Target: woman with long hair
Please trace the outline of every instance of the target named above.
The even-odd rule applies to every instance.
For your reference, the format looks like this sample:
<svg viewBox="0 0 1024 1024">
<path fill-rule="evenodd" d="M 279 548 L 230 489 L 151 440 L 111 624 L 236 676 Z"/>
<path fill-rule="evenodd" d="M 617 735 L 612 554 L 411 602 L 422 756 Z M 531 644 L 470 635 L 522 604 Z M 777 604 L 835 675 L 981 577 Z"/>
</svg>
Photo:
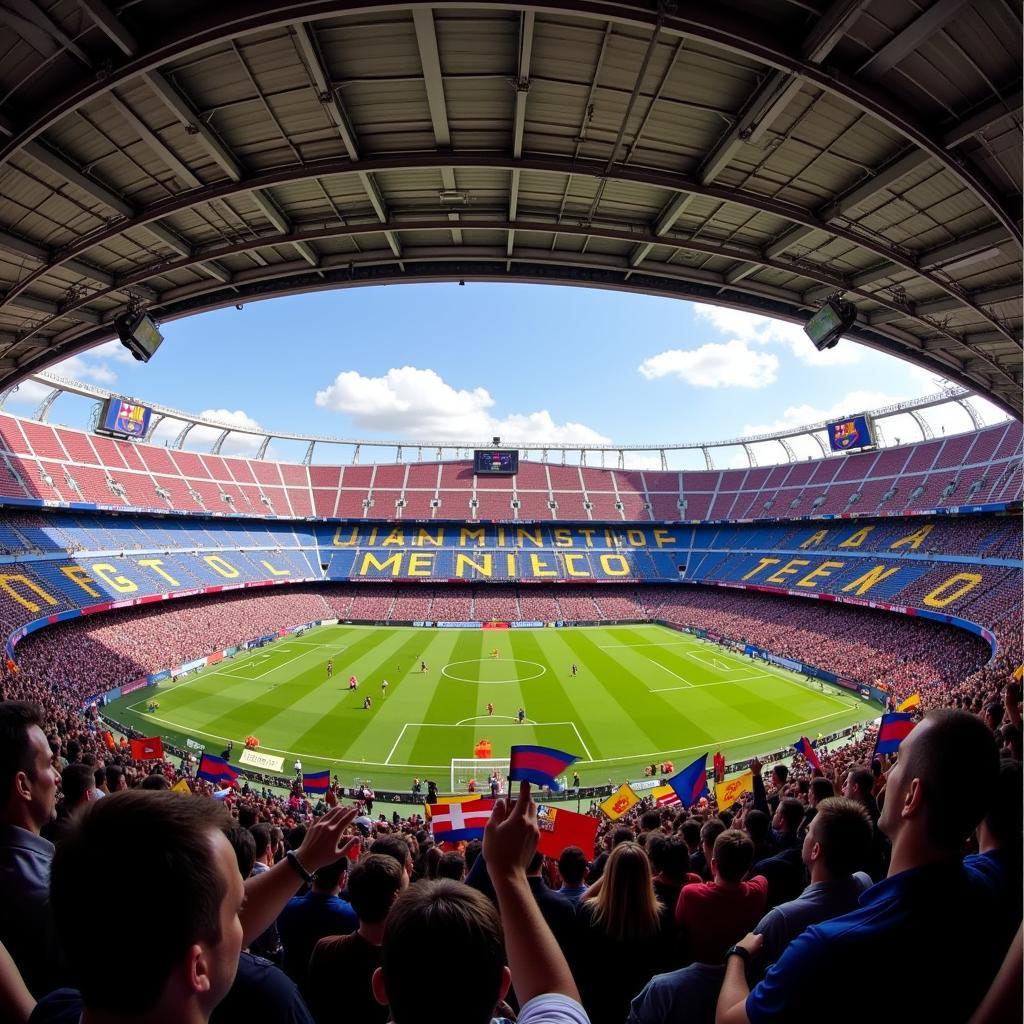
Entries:
<svg viewBox="0 0 1024 1024">
<path fill-rule="evenodd" d="M 585 898 L 580 907 L 580 943 L 577 978 L 583 1002 L 593 1024 L 622 1024 L 628 1013 L 630 1002 L 652 976 L 671 966 L 671 935 L 661 903 L 655 894 L 650 863 L 644 848 L 635 842 L 625 842 L 615 847 L 608 859 L 598 893 L 591 898 Z"/>
</svg>

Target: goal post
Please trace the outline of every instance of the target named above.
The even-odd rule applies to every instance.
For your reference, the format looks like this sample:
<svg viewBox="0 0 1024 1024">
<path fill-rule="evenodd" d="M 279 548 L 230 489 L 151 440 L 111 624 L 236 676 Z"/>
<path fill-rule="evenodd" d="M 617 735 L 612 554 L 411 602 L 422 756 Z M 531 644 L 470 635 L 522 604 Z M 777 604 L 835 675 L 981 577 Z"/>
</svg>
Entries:
<svg viewBox="0 0 1024 1024">
<path fill-rule="evenodd" d="M 467 792 L 470 779 L 475 780 L 477 793 L 483 796 L 490 796 L 490 778 L 497 771 L 501 794 L 506 790 L 508 773 L 510 769 L 510 759 L 506 758 L 451 758 L 450 793 L 455 794 L 463 794 Z"/>
</svg>

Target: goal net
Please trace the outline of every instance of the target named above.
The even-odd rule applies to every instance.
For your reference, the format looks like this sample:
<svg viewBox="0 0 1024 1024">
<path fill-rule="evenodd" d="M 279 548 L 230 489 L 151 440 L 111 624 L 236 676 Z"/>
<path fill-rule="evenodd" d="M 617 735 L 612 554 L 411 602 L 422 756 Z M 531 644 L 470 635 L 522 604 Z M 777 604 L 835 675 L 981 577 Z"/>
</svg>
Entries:
<svg viewBox="0 0 1024 1024">
<path fill-rule="evenodd" d="M 450 792 L 454 794 L 463 794 L 468 792 L 470 779 L 474 780 L 476 793 L 485 796 L 490 796 L 490 779 L 496 772 L 501 794 L 505 792 L 507 784 L 507 776 L 510 769 L 510 759 L 506 758 L 451 758 L 451 767 Z"/>
</svg>

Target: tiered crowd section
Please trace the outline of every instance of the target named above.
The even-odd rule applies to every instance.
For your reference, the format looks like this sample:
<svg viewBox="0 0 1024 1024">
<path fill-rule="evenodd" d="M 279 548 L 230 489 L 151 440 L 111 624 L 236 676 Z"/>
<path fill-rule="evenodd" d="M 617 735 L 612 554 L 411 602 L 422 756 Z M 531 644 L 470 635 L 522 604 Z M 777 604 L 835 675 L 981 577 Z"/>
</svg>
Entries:
<svg viewBox="0 0 1024 1024">
<path fill-rule="evenodd" d="M 522 462 L 516 477 L 479 478 L 468 461 L 342 466 L 301 465 L 189 452 L 110 439 L 7 415 L 0 415 L 0 500 L 112 508 L 288 518 L 316 517 L 372 520 L 678 522 L 791 518 L 836 515 L 875 516 L 1017 502 L 1022 498 L 1021 424 L 1014 420 L 978 431 L 899 447 L 771 467 L 693 472 L 633 471 Z"/>
</svg>

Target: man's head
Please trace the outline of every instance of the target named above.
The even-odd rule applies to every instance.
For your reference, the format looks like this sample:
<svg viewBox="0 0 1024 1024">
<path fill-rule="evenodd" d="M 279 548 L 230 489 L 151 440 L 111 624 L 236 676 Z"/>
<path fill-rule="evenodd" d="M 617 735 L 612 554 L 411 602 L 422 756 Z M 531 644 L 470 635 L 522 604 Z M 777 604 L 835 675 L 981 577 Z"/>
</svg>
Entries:
<svg viewBox="0 0 1024 1024">
<path fill-rule="evenodd" d="M 582 849 L 575 846 L 568 846 L 560 855 L 558 861 L 559 873 L 565 885 L 572 887 L 577 887 L 583 883 L 587 867 L 587 859 Z"/>
<path fill-rule="evenodd" d="M 445 998 L 445 1018 L 463 1024 L 488 1024 L 496 1005 L 507 993 L 511 979 L 506 962 L 501 926 L 495 906 L 481 893 L 465 885 L 448 880 L 422 882 L 405 890 L 393 905 L 385 926 L 380 967 L 372 977 L 372 989 L 379 1003 L 390 1006 L 392 1020 L 398 1024 L 410 1024 L 423 1016 L 422 977 L 441 977 L 451 971 L 452 964 L 472 964 L 472 970 L 462 972 L 458 985 L 450 986 Z"/>
<path fill-rule="evenodd" d="M 835 792 L 833 784 L 831 780 L 821 777 L 817 777 L 810 780 L 808 791 L 808 805 L 814 808 L 824 800 L 835 796 Z"/>
<path fill-rule="evenodd" d="M 843 796 L 865 803 L 871 798 L 875 780 L 870 768 L 864 765 L 858 765 L 850 768 L 846 777 L 843 790 Z"/>
<path fill-rule="evenodd" d="M 983 714 L 983 720 L 988 728 L 993 731 L 999 728 L 1002 722 L 1005 713 L 1003 704 L 997 700 L 986 704 Z"/>
<path fill-rule="evenodd" d="M 123 768 L 117 765 L 107 765 L 105 769 L 105 777 L 107 790 L 111 793 L 123 790 L 127 788 L 127 783 Z"/>
<path fill-rule="evenodd" d="M 272 846 L 272 830 L 270 825 L 266 823 L 259 823 L 251 827 L 250 831 L 255 842 L 256 854 L 256 862 L 266 864 L 272 862 L 273 851 Z"/>
<path fill-rule="evenodd" d="M 712 856 L 712 868 L 716 881 L 732 883 L 741 881 L 753 864 L 754 846 L 748 835 L 738 829 L 729 829 L 724 831 L 715 839 Z"/>
<path fill-rule="evenodd" d="M 650 832 L 659 829 L 661 824 L 661 816 L 659 812 L 655 810 L 644 811 L 640 818 L 640 832 Z"/>
<path fill-rule="evenodd" d="M 317 892 L 335 895 L 344 886 L 349 869 L 349 862 L 346 857 L 342 857 L 329 865 L 320 869 L 315 873 L 312 888 Z"/>
<path fill-rule="evenodd" d="M 226 824 L 222 830 L 235 854 L 237 864 L 241 878 L 246 879 L 251 875 L 256 856 L 256 848 L 255 841 L 249 829 L 243 827 L 236 823 Z"/>
<path fill-rule="evenodd" d="M 52 765 L 50 746 L 42 726 L 42 713 L 36 705 L 20 701 L 2 701 L 0 705 L 0 823 L 14 825 L 37 834 L 54 816 L 57 786 L 61 778 Z"/>
<path fill-rule="evenodd" d="M 993 735 L 980 719 L 966 712 L 946 709 L 930 712 L 902 742 L 896 764 L 888 773 L 884 809 L 879 820 L 879 828 L 895 845 L 904 832 L 915 836 L 923 849 L 949 854 L 956 852 L 985 815 L 999 775 L 998 753 Z"/>
<path fill-rule="evenodd" d="M 71 938 L 65 948 L 70 970 L 87 1009 L 129 1021 L 159 1005 L 174 1019 L 207 1018 L 231 987 L 237 968 L 243 933 L 238 914 L 245 894 L 233 849 L 220 830 L 231 821 L 224 809 L 213 801 L 176 794 L 135 790 L 112 795 L 85 808 L 54 855 L 49 889 L 57 934 L 80 937 L 83 922 L 98 920 L 113 907 L 130 907 L 137 919 L 156 923 L 143 942 L 129 943 L 120 951 L 117 969 L 112 969 L 105 943 Z"/>
<path fill-rule="evenodd" d="M 64 806 L 67 813 L 73 812 L 86 802 L 92 802 L 95 798 L 94 774 L 92 768 L 82 763 L 68 764 L 61 774 L 61 789 L 64 800 Z"/>
<path fill-rule="evenodd" d="M 410 879 L 414 869 L 414 864 L 410 844 L 404 835 L 398 834 L 388 834 L 376 837 L 370 849 L 372 853 L 390 856 L 396 860 Z"/>
<path fill-rule="evenodd" d="M 437 877 L 441 879 L 448 879 L 456 881 L 462 881 L 466 873 L 466 867 L 465 860 L 462 854 L 456 851 L 447 851 L 441 857 L 437 866 Z"/>
<path fill-rule="evenodd" d="M 765 812 L 756 808 L 747 810 L 743 820 L 744 828 L 755 844 L 762 845 L 767 839 L 771 826 L 771 820 Z"/>
<path fill-rule="evenodd" d="M 802 849 L 802 861 L 812 873 L 817 872 L 823 877 L 812 880 L 825 880 L 845 877 L 862 868 L 870 855 L 874 826 L 862 803 L 843 797 L 829 797 L 821 801 L 805 837 Z"/>
<path fill-rule="evenodd" d="M 713 818 L 704 823 L 701 829 L 700 838 L 702 850 L 704 854 L 706 863 L 710 871 L 714 845 L 717 837 L 725 831 L 725 827 L 721 820 L 716 818 Z"/>
<path fill-rule="evenodd" d="M 687 846 L 691 852 L 695 852 L 700 844 L 700 839 L 701 823 L 699 819 L 689 818 L 684 821 L 680 827 L 679 831 Z"/>
<path fill-rule="evenodd" d="M 780 800 L 773 823 L 774 827 L 779 831 L 787 835 L 795 835 L 803 821 L 805 810 L 800 800 L 794 797 L 787 797 Z"/>
<path fill-rule="evenodd" d="M 394 858 L 384 855 L 371 853 L 358 862 L 351 870 L 348 884 L 350 901 L 361 923 L 368 924 L 378 924 L 384 921 L 397 895 L 408 886 L 408 877 Z"/>
<path fill-rule="evenodd" d="M 985 818 L 978 828 L 979 846 L 982 853 L 995 849 L 1020 850 L 1022 833 L 1022 774 L 1020 762 L 1011 760 L 1001 760 L 998 781 L 992 795 L 991 806 Z"/>
<path fill-rule="evenodd" d="M 786 783 L 788 779 L 789 770 L 786 765 L 779 763 L 772 768 L 771 777 L 772 786 L 776 789 L 781 789 Z"/>
</svg>

